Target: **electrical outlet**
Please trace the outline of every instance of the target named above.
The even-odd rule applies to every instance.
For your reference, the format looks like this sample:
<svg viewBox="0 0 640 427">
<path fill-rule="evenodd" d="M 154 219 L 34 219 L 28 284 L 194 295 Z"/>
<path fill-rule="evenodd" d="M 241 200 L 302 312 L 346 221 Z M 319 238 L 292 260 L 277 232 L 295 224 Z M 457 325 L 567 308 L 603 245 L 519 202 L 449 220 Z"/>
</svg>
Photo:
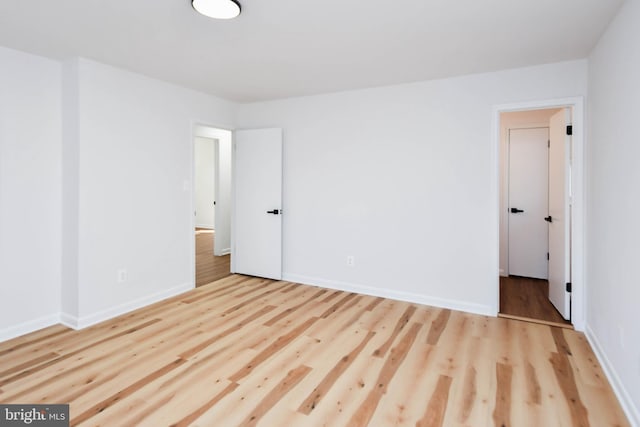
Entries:
<svg viewBox="0 0 640 427">
<path fill-rule="evenodd" d="M 122 283 L 126 282 L 127 278 L 127 270 L 125 269 L 120 269 L 118 270 L 117 271 L 117 281 L 118 283 Z"/>
<path fill-rule="evenodd" d="M 347 256 L 346 262 L 347 264 L 347 266 L 353 267 L 355 264 L 355 260 L 354 256 Z"/>
</svg>

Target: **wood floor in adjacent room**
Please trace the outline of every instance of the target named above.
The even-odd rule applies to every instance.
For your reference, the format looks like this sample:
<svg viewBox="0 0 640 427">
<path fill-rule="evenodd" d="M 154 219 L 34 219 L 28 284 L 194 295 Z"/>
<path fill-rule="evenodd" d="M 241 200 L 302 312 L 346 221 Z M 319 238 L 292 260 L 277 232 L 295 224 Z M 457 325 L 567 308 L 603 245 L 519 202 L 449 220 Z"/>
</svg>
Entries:
<svg viewBox="0 0 640 427">
<path fill-rule="evenodd" d="M 223 278 L 229 276 L 230 272 L 230 255 L 218 256 L 214 256 L 213 253 L 215 234 L 213 230 L 197 228 L 195 232 L 196 250 L 196 287 L 201 286 Z"/>
<path fill-rule="evenodd" d="M 509 276 L 507 277 L 500 277 L 500 313 L 517 317 L 537 320 L 545 322 L 556 323 L 567 327 L 571 327 L 571 323 L 563 318 L 553 305 L 549 299 L 549 285 L 547 280 L 536 279 L 516 276 Z"/>
<path fill-rule="evenodd" d="M 289 283 L 234 275 L 165 301 L 78 332 L 58 325 L 0 344 L 0 402 L 5 403 L 71 403 L 71 425 L 132 426 L 366 426 L 629 426 L 584 335 L 572 330 L 500 318 L 487 317 L 397 301 Z"/>
</svg>

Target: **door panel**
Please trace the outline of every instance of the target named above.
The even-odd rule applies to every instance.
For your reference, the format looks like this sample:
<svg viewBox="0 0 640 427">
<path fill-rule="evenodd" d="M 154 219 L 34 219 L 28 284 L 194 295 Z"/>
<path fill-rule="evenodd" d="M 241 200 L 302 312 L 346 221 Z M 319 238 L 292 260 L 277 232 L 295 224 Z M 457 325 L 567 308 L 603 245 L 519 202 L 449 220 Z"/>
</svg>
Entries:
<svg viewBox="0 0 640 427">
<path fill-rule="evenodd" d="M 214 204 L 215 198 L 215 167 L 216 163 L 215 152 L 216 139 L 201 137 L 195 137 L 194 148 L 195 166 L 196 222 L 196 227 L 214 228 L 215 220 L 215 208 Z"/>
<path fill-rule="evenodd" d="M 552 220 L 549 224 L 549 299 L 556 308 L 565 319 L 570 319 L 570 295 L 566 290 L 566 283 L 571 281 L 570 276 L 570 208 L 568 201 L 570 192 L 570 171 L 569 156 L 570 136 L 566 136 L 566 126 L 570 121 L 570 109 L 566 108 L 560 111 L 550 118 L 549 179 L 549 214 Z"/>
<path fill-rule="evenodd" d="M 260 129 L 236 131 L 234 143 L 234 171 L 235 205 L 234 220 L 235 246 L 232 253 L 232 268 L 234 272 L 249 275 L 281 280 L 282 261 L 282 129 Z"/>
<path fill-rule="evenodd" d="M 548 128 L 534 128 L 530 129 L 512 129 L 509 133 L 509 242 L 509 274 L 527 277 L 546 279 L 548 272 L 547 252 L 548 248 L 548 231 L 547 222 L 543 219 L 547 216 L 548 206 Z"/>
</svg>

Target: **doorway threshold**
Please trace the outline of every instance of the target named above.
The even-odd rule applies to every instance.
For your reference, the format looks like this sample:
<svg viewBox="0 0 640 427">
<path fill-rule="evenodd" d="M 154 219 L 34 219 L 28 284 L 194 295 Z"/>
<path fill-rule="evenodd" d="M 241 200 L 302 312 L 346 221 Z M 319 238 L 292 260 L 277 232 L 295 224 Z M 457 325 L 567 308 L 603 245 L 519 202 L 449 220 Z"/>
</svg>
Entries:
<svg viewBox="0 0 640 427">
<path fill-rule="evenodd" d="M 574 329 L 574 325 L 567 323 L 563 323 L 543 320 L 532 318 L 502 313 L 498 313 L 498 317 L 503 318 L 520 321 L 523 321 L 531 323 L 535 323 L 549 326 L 558 327 L 568 329 Z"/>
</svg>

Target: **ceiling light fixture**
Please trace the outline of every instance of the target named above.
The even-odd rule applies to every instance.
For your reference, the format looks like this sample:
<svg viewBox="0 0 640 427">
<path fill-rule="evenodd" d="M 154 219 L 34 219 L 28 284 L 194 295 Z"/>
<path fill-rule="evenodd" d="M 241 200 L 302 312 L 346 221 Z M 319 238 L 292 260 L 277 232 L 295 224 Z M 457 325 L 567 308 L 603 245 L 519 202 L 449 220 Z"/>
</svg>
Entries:
<svg viewBox="0 0 640 427">
<path fill-rule="evenodd" d="M 192 0 L 192 5 L 195 10 L 201 14 L 216 19 L 231 19 L 237 17 L 241 11 L 241 6 L 237 1 L 233 0 Z"/>
</svg>

